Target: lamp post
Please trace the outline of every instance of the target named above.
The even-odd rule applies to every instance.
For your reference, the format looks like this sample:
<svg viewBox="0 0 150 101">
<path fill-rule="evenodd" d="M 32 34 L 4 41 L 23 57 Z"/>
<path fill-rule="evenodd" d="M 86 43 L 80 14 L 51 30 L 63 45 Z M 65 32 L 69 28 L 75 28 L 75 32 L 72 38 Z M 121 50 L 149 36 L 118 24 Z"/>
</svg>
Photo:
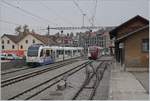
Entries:
<svg viewBox="0 0 150 101">
<path fill-rule="evenodd" d="M 64 44 L 64 36 L 62 35 L 63 39 L 63 43 L 62 41 L 63 45 L 62 44 L 63 49 L 63 61 L 65 57 L 64 54 L 65 56 Z M 63 34 L 63 30 L 62 29 L 61 34 L 62 34 Z"/>
<path fill-rule="evenodd" d="M 84 18 L 86 15 L 84 12 L 83 17 L 83 21 L 82 25 L 84 28 Z"/>
</svg>

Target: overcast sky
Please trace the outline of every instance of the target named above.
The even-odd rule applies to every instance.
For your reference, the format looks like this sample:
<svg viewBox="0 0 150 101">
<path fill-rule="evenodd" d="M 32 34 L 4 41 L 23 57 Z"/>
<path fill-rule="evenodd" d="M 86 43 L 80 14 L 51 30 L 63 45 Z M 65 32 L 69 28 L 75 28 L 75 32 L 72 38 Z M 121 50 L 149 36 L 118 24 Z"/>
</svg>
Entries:
<svg viewBox="0 0 150 101">
<path fill-rule="evenodd" d="M 80 10 L 81 9 L 86 15 L 85 18 L 85 26 L 89 26 L 90 25 L 89 20 L 93 14 L 94 12 L 94 8 L 96 4 L 96 0 L 75 0 L 75 3 L 74 0 L 0 0 L 1 1 L 0 12 L 0 21 L 1 31 L 0 35 L 5 34 L 3 33 L 10 34 L 14 34 L 15 32 L 14 30 L 16 26 L 21 25 L 27 24 L 32 29 L 41 34 L 45 34 L 47 32 L 44 30 L 49 24 L 52 28 L 57 26 L 61 27 L 66 26 L 82 26 L 82 12 L 81 14 Z M 131 18 L 137 15 L 140 15 L 148 19 L 149 17 L 148 10 L 149 10 L 148 6 L 149 2 L 149 0 L 97 0 L 97 4 L 95 18 L 94 24 L 97 26 L 117 26 Z M 57 30 L 51 30 L 51 35 L 59 31 Z M 26 13 L 21 10 L 22 9 L 23 9 L 27 11 L 33 15 L 31 15 Z M 72 32 L 70 31 L 64 31 L 64 33 L 67 32 Z M 81 8 L 78 8 L 77 5 Z M 80 30 L 76 30 L 77 32 Z M 14 5 L 13 7 L 11 6 Z"/>
</svg>

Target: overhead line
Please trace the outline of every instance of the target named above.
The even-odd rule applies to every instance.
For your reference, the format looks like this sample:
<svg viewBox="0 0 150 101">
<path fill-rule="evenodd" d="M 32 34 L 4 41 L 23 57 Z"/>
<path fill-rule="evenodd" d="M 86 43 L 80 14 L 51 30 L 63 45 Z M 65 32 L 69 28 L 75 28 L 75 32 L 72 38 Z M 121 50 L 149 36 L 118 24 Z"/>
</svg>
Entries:
<svg viewBox="0 0 150 101">
<path fill-rule="evenodd" d="M 85 14 L 81 8 L 80 7 L 78 3 L 74 0 L 73 1 L 74 3 L 79 10 L 82 15 L 84 15 Z M 86 18 L 87 17 L 90 24 L 92 25 L 92 23 L 89 16 L 86 14 Z"/>
<path fill-rule="evenodd" d="M 7 23 L 7 24 L 20 25 L 20 24 L 8 21 L 4 20 L 1 20 L 0 18 L 0 22 Z"/>
<path fill-rule="evenodd" d="M 96 0 L 93 13 L 92 18 L 92 24 L 94 25 L 95 18 L 97 5 L 97 0 Z"/>
<path fill-rule="evenodd" d="M 27 14 L 37 18 L 41 20 L 43 19 L 45 22 L 49 22 L 53 24 L 58 25 L 50 21 L 49 20 L 34 14 L 24 9 L 9 3 L 3 0 L 1 0 L 2 2 L 14 8 L 18 9 L 23 12 Z"/>
<path fill-rule="evenodd" d="M 51 8 L 50 8 L 42 2 L 41 3 L 42 5 L 48 9 L 49 9 L 54 12 L 52 13 L 55 13 L 55 15 L 60 17 L 60 19 L 61 17 L 63 22 L 65 19 L 65 21 L 73 26 L 75 25 L 71 22 L 72 21 L 67 20 L 63 17 L 61 16 L 57 13 L 55 12 L 57 11 L 55 11 Z"/>
<path fill-rule="evenodd" d="M 75 0 L 73 0 L 73 1 L 76 6 L 80 11 L 83 16 L 84 12 L 83 11 Z"/>
</svg>

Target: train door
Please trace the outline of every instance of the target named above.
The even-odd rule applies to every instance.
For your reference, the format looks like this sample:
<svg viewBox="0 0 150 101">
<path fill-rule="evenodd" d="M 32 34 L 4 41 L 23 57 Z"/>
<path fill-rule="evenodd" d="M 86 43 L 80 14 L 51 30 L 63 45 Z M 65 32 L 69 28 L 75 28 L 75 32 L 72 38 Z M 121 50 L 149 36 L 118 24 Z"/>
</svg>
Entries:
<svg viewBox="0 0 150 101">
<path fill-rule="evenodd" d="M 51 50 L 51 56 L 53 61 L 55 61 L 57 53 L 56 50 Z"/>
<path fill-rule="evenodd" d="M 44 63 L 43 62 L 45 58 L 45 50 L 41 49 L 40 54 L 40 63 Z"/>
<path fill-rule="evenodd" d="M 45 49 L 45 50 L 44 54 L 45 52 L 44 57 L 44 64 L 48 64 L 53 63 L 52 50 L 48 49 Z"/>
</svg>

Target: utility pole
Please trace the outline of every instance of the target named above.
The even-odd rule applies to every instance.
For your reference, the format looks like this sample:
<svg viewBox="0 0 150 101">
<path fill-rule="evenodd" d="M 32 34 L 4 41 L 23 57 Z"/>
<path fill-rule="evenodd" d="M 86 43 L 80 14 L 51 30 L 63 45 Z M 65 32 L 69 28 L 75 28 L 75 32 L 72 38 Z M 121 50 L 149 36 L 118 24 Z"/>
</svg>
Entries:
<svg viewBox="0 0 150 101">
<path fill-rule="evenodd" d="M 48 45 L 50 45 L 50 29 L 49 24 L 47 28 L 48 33 L 47 34 L 49 39 L 48 40 Z"/>
<path fill-rule="evenodd" d="M 64 36 L 62 35 L 63 40 L 62 44 L 63 42 L 62 48 L 63 46 L 63 61 L 65 58 L 65 54 L 64 45 L 65 47 L 64 42 Z M 63 34 L 63 30 L 62 29 L 61 34 Z"/>
<path fill-rule="evenodd" d="M 86 15 L 87 14 L 83 13 L 83 21 L 82 25 L 84 28 L 84 18 Z"/>
<path fill-rule="evenodd" d="M 49 24 L 47 28 L 48 33 L 48 37 L 50 34 L 50 29 Z"/>
</svg>

